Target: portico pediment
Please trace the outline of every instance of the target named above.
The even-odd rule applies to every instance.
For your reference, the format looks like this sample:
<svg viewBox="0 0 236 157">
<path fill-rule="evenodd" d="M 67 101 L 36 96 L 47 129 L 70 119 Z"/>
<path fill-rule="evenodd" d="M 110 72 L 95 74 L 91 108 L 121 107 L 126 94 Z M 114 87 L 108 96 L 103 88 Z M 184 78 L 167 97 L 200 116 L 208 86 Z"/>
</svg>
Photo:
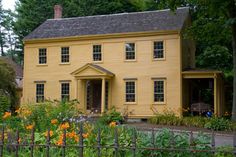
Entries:
<svg viewBox="0 0 236 157">
<path fill-rule="evenodd" d="M 93 64 L 89 63 L 79 68 L 78 69 L 71 73 L 74 77 L 83 79 L 90 78 L 96 78 L 103 77 L 110 78 L 114 76 L 115 75 L 111 72 L 102 67 L 95 64 Z"/>
</svg>

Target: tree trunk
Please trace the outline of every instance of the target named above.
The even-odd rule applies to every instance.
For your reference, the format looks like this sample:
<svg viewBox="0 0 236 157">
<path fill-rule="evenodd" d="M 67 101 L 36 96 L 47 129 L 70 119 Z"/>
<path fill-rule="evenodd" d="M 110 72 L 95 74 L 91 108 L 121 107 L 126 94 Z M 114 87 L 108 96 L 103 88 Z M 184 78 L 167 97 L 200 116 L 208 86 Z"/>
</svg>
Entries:
<svg viewBox="0 0 236 157">
<path fill-rule="evenodd" d="M 236 121 L 236 21 L 234 21 L 231 27 L 232 29 L 232 40 L 233 56 L 233 74 L 234 78 L 233 83 L 233 96 L 232 113 L 232 120 L 235 121 Z M 236 17 L 236 7 L 235 2 L 236 4 L 235 0 L 231 2 L 234 2 L 228 7 L 230 7 L 229 11 L 229 15 L 231 19 L 235 19 Z"/>
</svg>

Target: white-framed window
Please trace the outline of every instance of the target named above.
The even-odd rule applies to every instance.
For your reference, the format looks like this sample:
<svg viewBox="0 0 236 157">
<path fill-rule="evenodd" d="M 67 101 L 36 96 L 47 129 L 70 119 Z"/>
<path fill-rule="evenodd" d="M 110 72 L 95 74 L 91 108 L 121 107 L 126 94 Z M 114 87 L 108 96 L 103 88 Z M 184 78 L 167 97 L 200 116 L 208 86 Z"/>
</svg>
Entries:
<svg viewBox="0 0 236 157">
<path fill-rule="evenodd" d="M 135 60 L 136 59 L 135 50 L 135 43 L 126 43 L 125 46 L 125 51 L 126 51 L 125 55 L 125 59 L 128 60 Z"/>
<path fill-rule="evenodd" d="M 69 101 L 70 99 L 70 83 L 66 82 L 62 82 L 64 83 L 61 83 L 61 101 Z"/>
<path fill-rule="evenodd" d="M 157 103 L 164 103 L 165 101 L 165 79 L 154 79 L 154 102 Z"/>
<path fill-rule="evenodd" d="M 154 41 L 153 46 L 154 47 L 153 56 L 154 59 L 164 59 L 165 57 L 165 56 L 164 52 L 165 54 L 164 49 L 164 42 L 162 41 Z"/>
<path fill-rule="evenodd" d="M 93 45 L 93 61 L 102 61 L 102 46 L 100 45 Z"/>
<path fill-rule="evenodd" d="M 69 63 L 70 61 L 69 47 L 61 47 L 61 63 Z"/>
<path fill-rule="evenodd" d="M 125 102 L 130 103 L 136 102 L 136 81 L 134 80 L 126 80 L 125 83 Z"/>
<path fill-rule="evenodd" d="M 45 98 L 44 93 L 44 84 L 42 83 L 37 83 L 36 86 L 36 101 L 37 103 L 42 102 L 43 102 Z"/>
<path fill-rule="evenodd" d="M 39 48 L 39 53 L 38 54 L 39 60 L 39 64 L 47 64 L 47 49 L 45 48 Z"/>
</svg>

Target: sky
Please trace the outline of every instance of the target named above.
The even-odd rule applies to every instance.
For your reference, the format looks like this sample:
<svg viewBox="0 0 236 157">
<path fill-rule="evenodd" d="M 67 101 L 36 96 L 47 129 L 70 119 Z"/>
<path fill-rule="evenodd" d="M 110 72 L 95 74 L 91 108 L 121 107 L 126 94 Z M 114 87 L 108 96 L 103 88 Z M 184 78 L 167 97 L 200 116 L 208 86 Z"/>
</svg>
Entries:
<svg viewBox="0 0 236 157">
<path fill-rule="evenodd" d="M 13 11 L 14 10 L 15 2 L 17 0 L 2 0 L 2 3 L 3 9 L 11 9 Z"/>
</svg>

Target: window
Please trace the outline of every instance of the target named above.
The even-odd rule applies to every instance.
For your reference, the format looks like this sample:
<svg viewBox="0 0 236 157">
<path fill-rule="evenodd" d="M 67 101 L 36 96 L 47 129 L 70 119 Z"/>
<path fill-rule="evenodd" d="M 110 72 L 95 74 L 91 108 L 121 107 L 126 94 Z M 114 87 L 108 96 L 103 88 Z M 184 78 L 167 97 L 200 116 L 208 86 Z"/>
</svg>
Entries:
<svg viewBox="0 0 236 157">
<path fill-rule="evenodd" d="M 135 81 L 126 81 L 126 102 L 135 102 Z"/>
<path fill-rule="evenodd" d="M 164 86 L 165 82 L 164 80 L 154 80 L 154 102 L 164 102 L 165 98 L 164 92 L 165 88 Z"/>
<path fill-rule="evenodd" d="M 47 49 L 45 48 L 40 48 L 39 51 L 39 64 L 46 64 L 47 62 Z"/>
<path fill-rule="evenodd" d="M 69 95 L 70 91 L 70 84 L 68 83 L 61 83 L 61 100 L 64 101 L 69 101 L 70 99 L 70 93 Z"/>
<path fill-rule="evenodd" d="M 154 59 L 163 59 L 164 57 L 164 46 L 163 41 L 158 41 L 154 42 L 154 57 L 153 55 Z"/>
<path fill-rule="evenodd" d="M 126 60 L 135 60 L 135 43 L 127 43 L 125 44 L 126 52 Z"/>
<path fill-rule="evenodd" d="M 69 61 L 70 56 L 69 55 L 69 47 L 62 47 L 61 50 L 61 62 L 64 63 L 68 63 Z"/>
<path fill-rule="evenodd" d="M 101 61 L 102 59 L 101 46 L 102 45 L 93 45 L 93 61 Z"/>
<path fill-rule="evenodd" d="M 45 101 L 44 100 L 44 84 L 36 84 L 36 101 L 37 103 Z"/>
</svg>

